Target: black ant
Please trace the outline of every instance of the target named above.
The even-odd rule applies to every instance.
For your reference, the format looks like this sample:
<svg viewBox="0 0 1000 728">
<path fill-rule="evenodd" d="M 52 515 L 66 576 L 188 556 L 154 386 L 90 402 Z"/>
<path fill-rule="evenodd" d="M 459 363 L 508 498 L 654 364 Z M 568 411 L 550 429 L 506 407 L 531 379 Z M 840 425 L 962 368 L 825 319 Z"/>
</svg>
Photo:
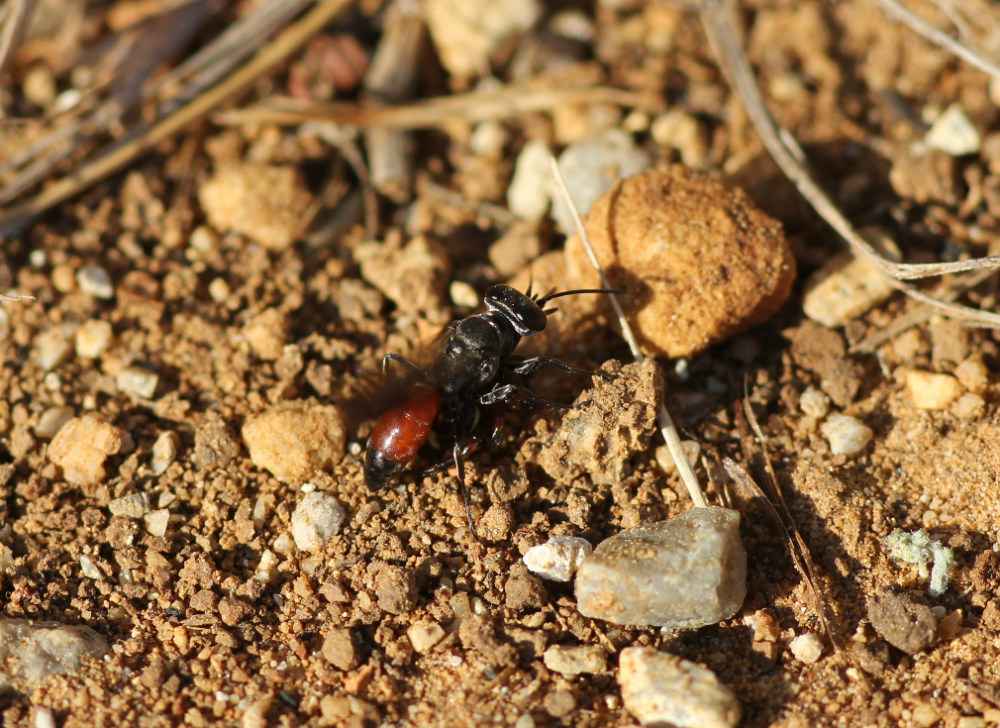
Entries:
<svg viewBox="0 0 1000 728">
<path fill-rule="evenodd" d="M 438 448 L 440 440 L 450 444 L 450 452 L 442 462 L 426 471 L 430 473 L 455 464 L 458 472 L 458 482 L 471 532 L 476 534 L 467 492 L 463 458 L 478 444 L 474 434 L 480 421 L 481 408 L 507 404 L 517 397 L 532 403 L 563 408 L 574 407 L 544 399 L 525 387 L 504 381 L 507 374 L 529 375 L 545 364 L 551 364 L 571 373 L 595 375 L 548 356 L 521 358 L 512 356 L 521 339 L 543 331 L 549 315 L 558 309 L 544 307 L 548 302 L 562 296 L 587 293 L 622 293 L 604 289 L 570 290 L 538 297 L 528 291 L 523 293 L 508 285 L 498 284 L 489 287 L 483 300 L 487 311 L 451 323 L 444 331 L 440 349 L 427 371 L 397 353 L 387 353 L 383 360 L 383 372 L 391 362 L 403 367 L 420 382 L 403 403 L 385 412 L 375 424 L 367 444 L 364 470 L 366 485 L 372 490 L 380 489 L 393 480 L 413 460 L 428 441 Z"/>
</svg>

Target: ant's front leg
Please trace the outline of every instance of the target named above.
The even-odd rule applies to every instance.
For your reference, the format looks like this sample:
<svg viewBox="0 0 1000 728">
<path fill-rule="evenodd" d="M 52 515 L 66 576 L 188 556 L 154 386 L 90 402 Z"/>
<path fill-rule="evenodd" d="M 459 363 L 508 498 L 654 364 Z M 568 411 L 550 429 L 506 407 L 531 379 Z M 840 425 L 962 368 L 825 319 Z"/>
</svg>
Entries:
<svg viewBox="0 0 1000 728">
<path fill-rule="evenodd" d="M 387 352 L 384 356 L 382 363 L 382 369 L 383 373 L 387 371 L 390 362 L 396 363 L 422 379 L 425 377 L 424 371 L 418 366 L 404 356 L 391 352 Z"/>
<path fill-rule="evenodd" d="M 527 388 L 522 386 L 512 384 L 508 384 L 497 387 L 479 397 L 479 405 L 488 406 L 500 403 L 509 403 L 515 394 L 532 403 L 565 409 L 574 409 L 579 405 L 559 403 L 544 399 Z"/>
<path fill-rule="evenodd" d="M 504 365 L 512 372 L 519 375 L 528 375 L 533 373 L 544 364 L 551 364 L 565 371 L 578 374 L 604 377 L 609 376 L 605 372 L 580 369 L 554 358 L 545 356 L 537 356 L 506 364 Z"/>
</svg>

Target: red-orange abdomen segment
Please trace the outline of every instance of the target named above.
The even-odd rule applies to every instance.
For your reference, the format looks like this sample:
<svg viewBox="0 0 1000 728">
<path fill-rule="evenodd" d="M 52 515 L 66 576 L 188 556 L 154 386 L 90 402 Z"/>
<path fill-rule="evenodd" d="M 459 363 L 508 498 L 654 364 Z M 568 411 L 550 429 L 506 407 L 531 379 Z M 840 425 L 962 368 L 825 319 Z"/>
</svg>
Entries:
<svg viewBox="0 0 1000 728">
<path fill-rule="evenodd" d="M 416 457 L 419 450 L 427 440 L 441 404 L 441 394 L 437 389 L 423 388 L 404 403 L 384 413 L 373 428 L 368 443 L 365 461 L 365 479 L 369 487 L 375 488 L 383 486 L 404 466 Z"/>
</svg>

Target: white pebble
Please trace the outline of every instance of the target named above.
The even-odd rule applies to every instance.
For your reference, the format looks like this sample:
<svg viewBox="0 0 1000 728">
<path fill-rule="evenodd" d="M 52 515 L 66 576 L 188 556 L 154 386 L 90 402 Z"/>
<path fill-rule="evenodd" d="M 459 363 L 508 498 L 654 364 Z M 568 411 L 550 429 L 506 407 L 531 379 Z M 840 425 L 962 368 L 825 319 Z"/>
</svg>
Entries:
<svg viewBox="0 0 1000 728">
<path fill-rule="evenodd" d="M 319 491 L 315 491 L 304 496 L 291 516 L 291 533 L 297 548 L 306 551 L 317 551 L 323 548 L 333 536 L 339 533 L 346 518 L 346 511 L 335 498 Z"/>
<path fill-rule="evenodd" d="M 76 275 L 77 285 L 82 292 L 100 299 L 111 299 L 114 295 L 114 286 L 108 273 L 103 267 L 96 265 L 85 265 L 79 269 Z"/>
<path fill-rule="evenodd" d="M 549 191 L 551 187 L 551 169 L 550 164 L 551 152 L 547 144 L 538 140 L 530 140 L 525 144 L 518 157 L 507 194 L 508 207 L 515 216 L 528 220 L 539 220 L 544 216 L 549 204 Z"/>
<path fill-rule="evenodd" d="M 568 582 L 584 559 L 592 552 L 593 546 L 583 538 L 567 536 L 551 536 L 547 542 L 530 548 L 523 556 L 523 560 L 528 570 L 548 580 L 563 582 Z"/>
<path fill-rule="evenodd" d="M 794 638 L 789 644 L 789 648 L 795 658 L 804 663 L 809 664 L 813 664 L 821 658 L 823 651 L 823 642 L 815 633 L 804 633 Z"/>
<path fill-rule="evenodd" d="M 940 410 L 946 408 L 964 393 L 964 389 L 957 379 L 951 375 L 917 370 L 907 372 L 906 383 L 911 400 L 917 408 L 928 410 Z"/>
<path fill-rule="evenodd" d="M 165 431 L 160 434 L 154 442 L 152 447 L 150 465 L 152 472 L 156 475 L 162 475 L 167 469 L 176 459 L 180 442 L 178 435 L 172 431 Z"/>
<path fill-rule="evenodd" d="M 170 512 L 166 509 L 157 509 L 143 515 L 146 530 L 151 536 L 158 537 L 163 537 L 166 533 L 169 524 Z"/>
<path fill-rule="evenodd" d="M 112 325 L 105 320 L 90 319 L 82 324 L 76 332 L 75 345 L 77 356 L 87 359 L 94 359 L 100 356 L 107 350 L 112 336 Z"/>
<path fill-rule="evenodd" d="M 158 375 L 141 367 L 131 366 L 125 368 L 119 372 L 116 378 L 116 386 L 120 392 L 146 399 L 152 399 L 158 384 Z"/>
<path fill-rule="evenodd" d="M 271 582 L 277 574 L 278 557 L 271 549 L 265 549 L 262 553 L 255 573 L 253 578 L 258 581 L 266 583 Z"/>
<path fill-rule="evenodd" d="M 85 578 L 96 580 L 103 578 L 103 575 L 91 557 L 83 553 L 80 557 L 81 572 Z"/>
<path fill-rule="evenodd" d="M 675 473 L 677 470 L 676 464 L 670 451 L 666 445 L 660 445 L 655 452 L 655 459 L 662 470 L 667 474 Z M 701 444 L 693 440 L 686 440 L 681 442 L 681 448 L 689 465 L 695 467 L 700 456 Z"/>
<path fill-rule="evenodd" d="M 803 414 L 818 419 L 826 416 L 829 412 L 830 402 L 829 398 L 825 393 L 813 386 L 809 386 L 800 396 L 799 407 Z"/>
<path fill-rule="evenodd" d="M 64 323 L 52 327 L 38 335 L 35 340 L 33 358 L 35 362 L 43 371 L 48 372 L 66 360 L 72 351 L 72 341 L 78 327 L 76 323 Z"/>
<path fill-rule="evenodd" d="M 34 728 L 57 728 L 57 723 L 54 714 L 50 709 L 42 707 L 36 707 L 34 713 Z"/>
<path fill-rule="evenodd" d="M 943 151 L 952 156 L 960 156 L 978 153 L 981 145 L 981 138 L 977 129 L 969 120 L 958 104 L 953 104 L 935 121 L 925 136 L 924 141 L 929 147 Z"/>
<path fill-rule="evenodd" d="M 834 258 L 813 275 L 807 285 L 802 304 L 804 313 L 811 319 L 829 328 L 837 328 L 868 311 L 889 298 L 895 290 L 878 267 L 864 258 L 842 255 Z"/>
<path fill-rule="evenodd" d="M 407 635 L 414 650 L 422 654 L 427 652 L 445 636 L 445 631 L 437 622 L 417 622 L 407 629 Z"/>
<path fill-rule="evenodd" d="M 595 645 L 568 646 L 562 645 L 553 645 L 547 648 L 543 656 L 544 663 L 547 668 L 568 678 L 574 677 L 580 674 L 597 674 L 603 672 L 607 666 L 607 654 L 604 649 Z"/>
<path fill-rule="evenodd" d="M 149 506 L 148 495 L 144 492 L 140 492 L 117 498 L 110 501 L 109 506 L 109 510 L 112 515 L 133 518 L 139 518 L 147 513 Z"/>
<path fill-rule="evenodd" d="M 835 455 L 853 455 L 864 449 L 873 437 L 873 430 L 853 416 L 838 414 L 833 414 L 821 427 L 821 431 L 830 443 L 831 452 Z"/>
</svg>

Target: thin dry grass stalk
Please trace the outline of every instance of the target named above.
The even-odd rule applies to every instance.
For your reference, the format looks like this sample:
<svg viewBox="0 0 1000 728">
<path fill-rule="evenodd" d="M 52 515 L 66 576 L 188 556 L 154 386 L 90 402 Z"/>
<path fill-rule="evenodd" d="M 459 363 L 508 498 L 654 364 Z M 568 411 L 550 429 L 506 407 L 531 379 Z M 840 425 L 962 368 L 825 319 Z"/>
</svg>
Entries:
<svg viewBox="0 0 1000 728">
<path fill-rule="evenodd" d="M 30 0 L 10 0 L 0 5 L 0 80 L 13 56 L 13 52 L 20 44 L 27 30 L 28 24 L 34 9 L 34 2 Z"/>
<path fill-rule="evenodd" d="M 253 107 L 221 113 L 214 116 L 213 121 L 222 125 L 265 124 L 297 124 L 309 121 L 326 121 L 362 127 L 381 127 L 399 129 L 417 129 L 445 127 L 458 121 L 471 123 L 508 118 L 530 113 L 542 112 L 567 105 L 610 103 L 629 107 L 644 106 L 648 98 L 640 94 L 607 87 L 556 89 L 529 89 L 517 86 L 510 86 L 490 93 L 470 93 L 425 99 L 411 104 L 387 107 L 372 104 L 345 102 L 319 102 L 280 97 L 273 98 Z"/>
<path fill-rule="evenodd" d="M 798 144 L 787 130 L 780 128 L 770 113 L 743 52 L 736 39 L 729 16 L 721 0 L 700 0 L 701 17 L 709 39 L 729 78 L 731 85 L 741 98 L 763 143 L 784 174 L 813 208 L 848 244 L 853 254 L 871 260 L 895 288 L 910 297 L 972 324 L 992 328 L 1000 328 L 1000 315 L 952 303 L 926 294 L 908 285 L 904 281 L 981 269 L 1000 269 L 1000 256 L 990 256 L 977 259 L 943 263 L 919 264 L 896 263 L 879 254 L 857 231 L 832 200 L 813 179 L 804 162 L 805 156 Z"/>
<path fill-rule="evenodd" d="M 1000 66 L 990 60 L 974 49 L 950 36 L 921 18 L 894 0 L 873 0 L 890 15 L 898 20 L 929 41 L 944 48 L 960 58 L 993 77 L 1000 80 Z"/>
</svg>

